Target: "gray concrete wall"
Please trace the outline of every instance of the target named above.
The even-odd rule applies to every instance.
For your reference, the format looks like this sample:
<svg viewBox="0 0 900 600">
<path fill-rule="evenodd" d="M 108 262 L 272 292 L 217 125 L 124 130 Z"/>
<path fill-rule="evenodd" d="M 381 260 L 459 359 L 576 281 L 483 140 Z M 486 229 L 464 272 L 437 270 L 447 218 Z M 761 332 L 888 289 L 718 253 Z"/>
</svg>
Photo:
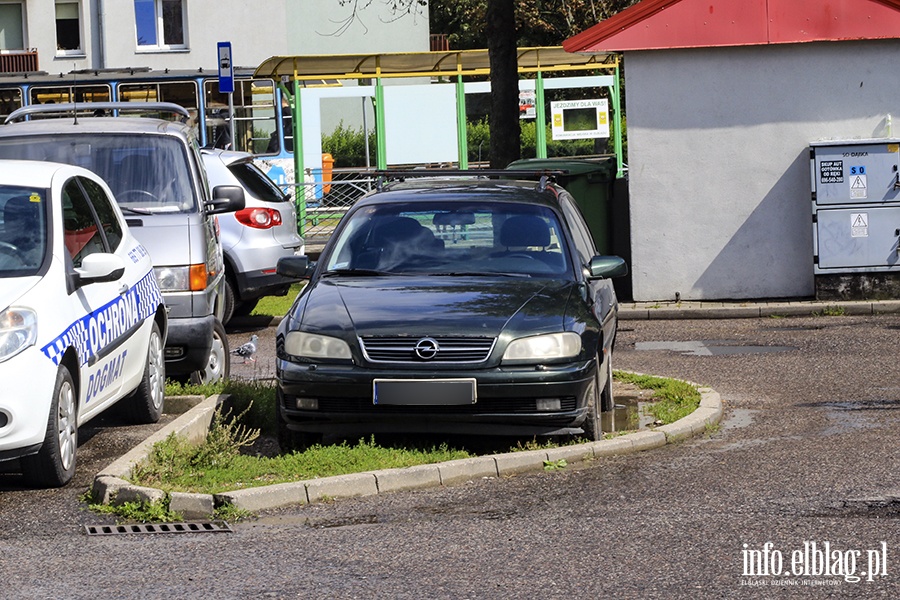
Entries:
<svg viewBox="0 0 900 600">
<path fill-rule="evenodd" d="M 814 292 L 809 161 L 809 142 L 830 139 L 862 139 L 888 136 L 887 117 L 892 113 L 900 119 L 900 99 L 895 71 L 900 40 L 631 52 L 625 54 L 627 134 L 631 219 L 633 291 L 635 301 L 669 300 L 678 292 L 682 299 L 738 299 L 812 296 Z"/>
</svg>

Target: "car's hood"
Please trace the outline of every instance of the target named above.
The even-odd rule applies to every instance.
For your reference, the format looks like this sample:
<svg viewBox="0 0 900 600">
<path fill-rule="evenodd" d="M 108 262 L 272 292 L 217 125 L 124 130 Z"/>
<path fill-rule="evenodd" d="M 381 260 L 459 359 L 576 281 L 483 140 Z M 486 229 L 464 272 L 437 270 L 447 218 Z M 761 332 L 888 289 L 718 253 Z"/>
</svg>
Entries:
<svg viewBox="0 0 900 600">
<path fill-rule="evenodd" d="M 0 311 L 4 310 L 15 303 L 38 283 L 42 280 L 40 276 L 33 276 L 31 277 L 13 277 L 0 280 Z"/>
<path fill-rule="evenodd" d="M 541 279 L 527 280 L 490 277 L 403 277 L 338 278 L 321 280 L 308 295 L 302 319 L 304 328 L 363 336 L 396 335 L 463 336 L 496 337 L 503 331 L 514 335 L 520 329 L 536 333 L 543 331 L 558 331 L 562 328 L 568 298 L 574 286 L 573 282 Z"/>
</svg>

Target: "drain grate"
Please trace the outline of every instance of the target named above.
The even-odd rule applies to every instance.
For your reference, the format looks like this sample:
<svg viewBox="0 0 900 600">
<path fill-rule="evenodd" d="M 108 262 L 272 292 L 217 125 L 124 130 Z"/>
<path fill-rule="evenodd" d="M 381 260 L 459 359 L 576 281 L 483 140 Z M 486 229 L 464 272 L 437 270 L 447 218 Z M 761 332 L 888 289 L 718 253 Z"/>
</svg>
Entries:
<svg viewBox="0 0 900 600">
<path fill-rule="evenodd" d="M 85 525 L 86 535 L 116 535 L 139 534 L 162 534 L 185 533 L 229 533 L 234 532 L 226 521 L 213 521 L 209 522 L 191 522 L 113 525 Z"/>
</svg>

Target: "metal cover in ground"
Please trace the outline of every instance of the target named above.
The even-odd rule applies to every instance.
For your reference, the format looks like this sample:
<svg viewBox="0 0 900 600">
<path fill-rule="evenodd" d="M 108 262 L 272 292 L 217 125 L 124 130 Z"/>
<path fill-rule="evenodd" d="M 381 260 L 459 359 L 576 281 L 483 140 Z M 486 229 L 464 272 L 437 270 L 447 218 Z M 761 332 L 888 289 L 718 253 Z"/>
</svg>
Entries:
<svg viewBox="0 0 900 600">
<path fill-rule="evenodd" d="M 208 533 L 233 532 L 227 522 L 223 521 L 206 522 L 160 523 L 117 525 L 85 525 L 86 535 L 114 535 L 137 534 L 161 534 L 184 533 Z"/>
</svg>

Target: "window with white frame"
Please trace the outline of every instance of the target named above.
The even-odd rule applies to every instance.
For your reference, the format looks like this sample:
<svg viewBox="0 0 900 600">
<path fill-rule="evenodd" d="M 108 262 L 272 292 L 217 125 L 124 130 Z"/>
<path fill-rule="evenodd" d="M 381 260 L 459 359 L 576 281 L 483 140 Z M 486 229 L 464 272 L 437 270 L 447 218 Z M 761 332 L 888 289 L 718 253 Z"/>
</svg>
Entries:
<svg viewBox="0 0 900 600">
<path fill-rule="evenodd" d="M 138 48 L 166 48 L 181 49 L 187 47 L 186 30 L 186 0 L 134 0 L 137 41 Z"/>
<path fill-rule="evenodd" d="M 56 0 L 55 8 L 56 12 L 56 26 L 57 54 L 82 54 L 81 38 L 80 9 L 79 2 L 70 0 Z"/>
<path fill-rule="evenodd" d="M 4 2 L 0 4 L 0 50 L 23 50 L 25 47 L 24 26 L 24 2 Z"/>
</svg>

